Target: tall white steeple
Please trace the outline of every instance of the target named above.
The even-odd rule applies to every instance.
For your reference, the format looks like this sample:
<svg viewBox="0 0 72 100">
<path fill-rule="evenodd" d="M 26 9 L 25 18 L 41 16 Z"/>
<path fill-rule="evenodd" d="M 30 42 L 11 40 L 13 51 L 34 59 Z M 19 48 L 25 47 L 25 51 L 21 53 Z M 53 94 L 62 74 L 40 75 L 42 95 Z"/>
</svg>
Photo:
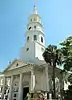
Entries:
<svg viewBox="0 0 72 100">
<path fill-rule="evenodd" d="M 27 27 L 26 34 L 25 35 L 26 43 L 25 41 L 25 46 L 21 48 L 20 57 L 22 59 L 26 61 L 33 62 L 37 61 L 36 60 L 36 59 L 43 60 L 43 59 L 42 55 L 45 49 L 45 39 L 44 35 L 43 28 L 41 20 L 41 18 L 38 13 L 37 10 L 36 6 L 34 5 L 33 9 L 33 13 L 29 16 Z"/>
</svg>

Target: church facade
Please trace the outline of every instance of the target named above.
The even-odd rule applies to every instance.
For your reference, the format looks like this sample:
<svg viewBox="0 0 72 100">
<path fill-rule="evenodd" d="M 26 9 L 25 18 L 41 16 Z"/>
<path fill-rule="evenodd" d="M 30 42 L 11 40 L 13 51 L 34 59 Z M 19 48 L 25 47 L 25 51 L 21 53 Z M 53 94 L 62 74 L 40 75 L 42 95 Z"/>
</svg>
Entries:
<svg viewBox="0 0 72 100">
<path fill-rule="evenodd" d="M 28 93 L 32 93 L 36 92 L 41 91 L 49 92 L 52 88 L 52 84 L 50 82 L 52 81 L 50 81 L 52 77 L 52 67 L 46 64 L 44 60 L 43 61 L 43 57 L 42 55 L 45 49 L 45 35 L 43 31 L 43 27 L 42 25 L 41 18 L 38 13 L 37 10 L 36 6 L 34 6 L 33 11 L 33 13 L 29 16 L 26 32 L 25 37 L 26 41 L 25 46 L 21 48 L 20 53 L 20 58 L 18 59 L 16 59 L 8 65 L 8 67 L 4 70 L 0 76 L 0 98 L 1 98 L 5 100 L 24 100 L 24 99 L 27 94 Z M 61 81 L 60 69 L 56 68 L 56 74 L 57 78 L 56 79 L 58 80 L 56 80 L 58 84 L 56 87 L 56 89 L 59 93 L 60 91 L 60 84 L 59 84 Z"/>
</svg>

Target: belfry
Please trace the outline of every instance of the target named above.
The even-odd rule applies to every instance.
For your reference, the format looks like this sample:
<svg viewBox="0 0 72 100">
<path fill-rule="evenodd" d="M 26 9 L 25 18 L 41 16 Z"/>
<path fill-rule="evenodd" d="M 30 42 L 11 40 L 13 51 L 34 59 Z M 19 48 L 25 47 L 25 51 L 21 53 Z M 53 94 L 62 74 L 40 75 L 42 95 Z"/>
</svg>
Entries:
<svg viewBox="0 0 72 100">
<path fill-rule="evenodd" d="M 43 91 L 46 93 L 50 91 L 51 89 L 52 91 L 52 84 L 51 80 L 52 76 L 52 67 L 45 63 L 44 59 L 43 61 L 43 57 L 42 55 L 45 49 L 45 33 L 44 35 L 43 27 L 42 23 L 41 18 L 38 13 L 36 6 L 34 5 L 33 9 L 33 13 L 29 16 L 28 22 L 25 35 L 25 44 L 20 50 L 20 55 L 19 59 L 16 59 L 8 65 L 6 69 L 4 70 L 0 76 L 0 98 L 4 100 L 24 100 L 25 96 L 26 98 L 27 93 L 37 93 Z M 58 80 L 56 80 L 58 84 L 56 84 L 57 86 L 56 91 L 59 92 L 60 90 L 60 71 L 57 67 L 56 69 L 56 74 L 57 78 L 56 79 Z"/>
</svg>

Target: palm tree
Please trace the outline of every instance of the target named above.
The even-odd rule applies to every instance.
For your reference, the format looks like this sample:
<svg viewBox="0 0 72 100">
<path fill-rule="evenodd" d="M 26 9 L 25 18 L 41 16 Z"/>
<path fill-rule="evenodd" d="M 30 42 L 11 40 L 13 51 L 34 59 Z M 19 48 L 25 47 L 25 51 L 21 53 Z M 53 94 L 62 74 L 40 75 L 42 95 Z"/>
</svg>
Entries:
<svg viewBox="0 0 72 100">
<path fill-rule="evenodd" d="M 57 46 L 53 45 L 49 45 L 45 50 L 43 54 L 43 57 L 46 63 L 49 63 L 52 67 L 53 65 L 53 73 L 52 77 L 53 81 L 53 88 L 54 100 L 56 98 L 55 85 L 55 70 L 57 63 L 58 65 L 61 64 L 61 53 L 59 49 L 57 49 Z"/>
</svg>

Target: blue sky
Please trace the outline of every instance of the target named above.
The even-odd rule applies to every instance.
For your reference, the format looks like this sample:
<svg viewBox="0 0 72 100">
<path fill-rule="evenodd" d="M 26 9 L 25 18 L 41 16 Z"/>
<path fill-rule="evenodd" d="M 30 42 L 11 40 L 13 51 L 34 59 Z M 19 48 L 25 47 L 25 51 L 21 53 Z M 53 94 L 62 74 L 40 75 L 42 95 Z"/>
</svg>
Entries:
<svg viewBox="0 0 72 100">
<path fill-rule="evenodd" d="M 14 59 L 19 57 L 20 48 L 24 45 L 25 41 L 25 37 L 24 37 L 26 29 L 26 26 L 28 22 L 28 18 L 31 13 L 32 13 L 34 2 L 34 0 L 0 0 L 0 70 L 2 70 L 7 67 L 9 61 L 15 60 Z M 44 29 L 46 40 L 46 45 L 50 44 L 54 44 L 57 45 L 67 37 L 71 35 L 72 35 L 72 0 L 37 0 L 36 6 L 37 5 L 38 12 L 40 15 L 41 16 Z"/>
</svg>

